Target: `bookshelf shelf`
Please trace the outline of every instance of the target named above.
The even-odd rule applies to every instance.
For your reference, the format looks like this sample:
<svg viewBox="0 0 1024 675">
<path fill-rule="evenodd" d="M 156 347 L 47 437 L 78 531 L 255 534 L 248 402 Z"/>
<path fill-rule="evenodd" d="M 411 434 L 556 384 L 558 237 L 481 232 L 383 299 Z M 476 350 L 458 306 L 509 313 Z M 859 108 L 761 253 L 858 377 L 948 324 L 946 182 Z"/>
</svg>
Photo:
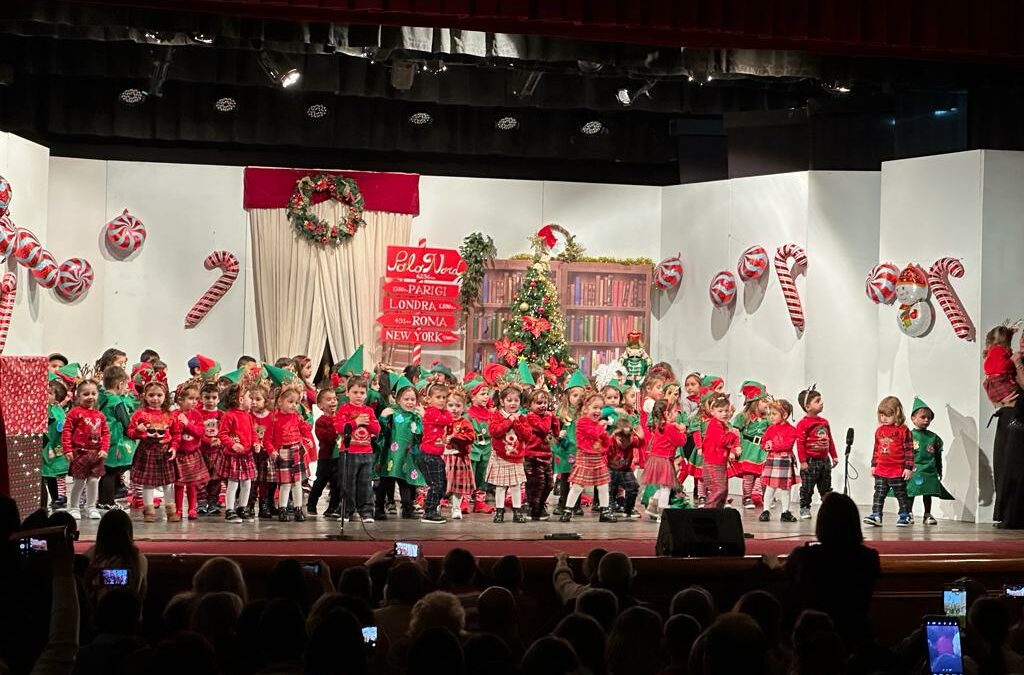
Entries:
<svg viewBox="0 0 1024 675">
<path fill-rule="evenodd" d="M 636 329 L 644 334 L 645 343 L 649 345 L 652 269 L 644 265 L 630 266 L 611 263 L 569 263 L 552 261 L 552 278 L 558 291 L 560 304 L 565 314 L 567 338 L 571 353 L 585 374 L 592 375 L 595 366 L 618 358 L 625 346 L 626 334 Z M 483 364 L 497 360 L 493 343 L 502 337 L 504 320 L 510 314 L 509 307 L 521 284 L 529 260 L 495 260 L 486 271 L 482 286 L 481 303 L 468 314 L 465 333 L 465 368 L 479 372 Z"/>
</svg>

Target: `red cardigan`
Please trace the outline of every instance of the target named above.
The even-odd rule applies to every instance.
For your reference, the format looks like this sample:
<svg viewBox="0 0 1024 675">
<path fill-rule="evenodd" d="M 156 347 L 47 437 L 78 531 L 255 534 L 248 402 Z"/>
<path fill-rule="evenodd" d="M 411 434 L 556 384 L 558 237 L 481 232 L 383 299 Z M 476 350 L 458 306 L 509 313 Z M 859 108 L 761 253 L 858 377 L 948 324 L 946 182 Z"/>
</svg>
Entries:
<svg viewBox="0 0 1024 675">
<path fill-rule="evenodd" d="M 511 463 L 523 463 L 523 447 L 525 439 L 532 433 L 524 415 L 514 420 L 508 417 L 502 412 L 494 409 L 491 413 L 488 423 L 488 427 L 491 438 L 493 452 L 502 459 Z"/>
<path fill-rule="evenodd" d="M 717 419 L 711 418 L 708 423 L 703 439 L 702 449 L 703 453 L 703 460 L 705 465 L 725 465 L 729 457 L 736 451 L 740 443 L 739 435 L 730 431 L 725 424 Z"/>
<path fill-rule="evenodd" d="M 96 409 L 87 409 L 77 406 L 70 410 L 66 417 L 61 437 L 62 448 L 66 454 L 70 455 L 75 450 L 83 452 L 105 452 L 109 450 L 110 434 L 104 414 Z"/>
<path fill-rule="evenodd" d="M 789 421 L 778 424 L 773 424 L 768 427 L 762 437 L 761 446 L 768 454 L 773 455 L 792 456 L 797 434 L 797 430 Z"/>
<path fill-rule="evenodd" d="M 307 451 L 315 447 L 310 427 L 301 417 L 298 413 L 284 413 L 280 411 L 276 411 L 271 414 L 271 419 L 264 437 L 264 448 L 271 453 L 276 452 L 278 448 L 298 443 L 304 446 Z M 223 430 L 224 421 L 222 417 L 221 426 Z"/>
<path fill-rule="evenodd" d="M 685 445 L 686 441 L 686 433 L 681 431 L 672 423 L 666 423 L 660 431 L 656 428 L 652 429 L 650 432 L 651 437 L 650 456 L 654 456 L 672 459 L 675 457 L 676 449 Z"/>
<path fill-rule="evenodd" d="M 595 421 L 587 417 L 581 417 L 576 421 L 577 453 L 596 455 L 606 455 L 611 441 L 603 424 L 599 421 Z"/>
<path fill-rule="evenodd" d="M 557 418 L 552 413 L 537 413 L 531 412 L 526 415 L 526 420 L 531 432 L 524 438 L 524 454 L 528 456 L 545 457 L 550 458 L 552 453 L 551 447 L 548 441 L 548 435 L 558 437 L 560 424 Z"/>
<path fill-rule="evenodd" d="M 447 437 L 451 432 L 455 420 L 450 412 L 446 409 L 441 409 L 431 406 L 425 409 L 423 417 L 423 430 L 420 449 L 423 454 L 439 456 L 443 455 L 447 442 Z"/>
<path fill-rule="evenodd" d="M 224 412 L 220 419 L 218 436 L 221 444 L 220 451 L 227 454 L 235 453 L 234 447 L 236 443 L 242 446 L 242 450 L 236 454 L 252 454 L 253 446 L 256 436 L 253 428 L 252 417 L 249 412 L 234 408 Z M 264 449 L 268 452 L 273 452 L 273 444 L 264 437 Z"/>
<path fill-rule="evenodd" d="M 879 425 L 876 431 L 872 462 L 872 475 L 877 477 L 890 478 L 899 478 L 904 470 L 914 471 L 914 453 L 912 436 L 910 430 L 904 425 Z"/>
</svg>

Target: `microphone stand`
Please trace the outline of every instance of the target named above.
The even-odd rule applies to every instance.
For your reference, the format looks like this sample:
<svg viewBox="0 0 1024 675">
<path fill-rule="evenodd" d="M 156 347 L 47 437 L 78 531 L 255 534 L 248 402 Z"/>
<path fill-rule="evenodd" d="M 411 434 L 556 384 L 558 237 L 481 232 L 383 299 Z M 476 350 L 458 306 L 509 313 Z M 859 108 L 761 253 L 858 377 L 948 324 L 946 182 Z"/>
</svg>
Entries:
<svg viewBox="0 0 1024 675">
<path fill-rule="evenodd" d="M 848 442 L 845 447 L 844 462 L 844 482 L 843 495 L 849 496 L 850 483 L 849 480 L 850 458 L 852 443 Z"/>
<path fill-rule="evenodd" d="M 348 455 L 347 451 L 350 445 L 352 429 L 350 425 L 346 425 L 343 431 L 342 442 L 346 452 L 342 454 L 340 452 L 338 460 L 339 462 L 338 468 L 335 474 L 340 497 L 339 502 L 339 510 L 341 517 L 339 521 L 339 530 L 334 534 L 327 534 L 326 538 L 332 540 L 350 540 L 354 537 L 345 534 L 345 518 L 348 495 L 345 487 L 345 460 Z"/>
</svg>

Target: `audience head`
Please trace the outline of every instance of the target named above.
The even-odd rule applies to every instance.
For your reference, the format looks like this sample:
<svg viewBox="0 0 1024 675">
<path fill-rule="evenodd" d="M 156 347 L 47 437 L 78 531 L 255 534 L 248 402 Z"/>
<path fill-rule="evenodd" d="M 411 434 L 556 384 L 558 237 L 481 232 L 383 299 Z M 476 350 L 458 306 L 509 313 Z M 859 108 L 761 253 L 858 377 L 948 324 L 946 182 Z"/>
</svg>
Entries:
<svg viewBox="0 0 1024 675">
<path fill-rule="evenodd" d="M 473 583 L 478 571 L 476 560 L 471 552 L 462 548 L 452 548 L 445 556 L 443 562 L 443 578 L 450 587 L 467 586 Z"/>
<path fill-rule="evenodd" d="M 606 651 L 608 670 L 613 673 L 629 673 L 637 675 L 654 675 L 664 667 L 664 659 L 662 653 L 662 622 L 660 616 L 653 611 L 644 607 L 630 607 L 619 615 L 608 638 Z"/>
<path fill-rule="evenodd" d="M 484 633 L 470 636 L 464 643 L 463 648 L 466 672 L 471 673 L 488 673 L 488 675 L 497 675 L 511 671 L 513 659 L 509 646 L 498 636 L 491 634 Z"/>
<path fill-rule="evenodd" d="M 993 648 L 1000 647 L 1005 643 L 1009 633 L 1010 623 L 1010 615 L 1003 602 L 995 598 L 983 597 L 976 600 L 970 607 L 968 611 L 968 627 L 973 634 L 981 638 Z"/>
<path fill-rule="evenodd" d="M 574 675 L 579 671 L 581 664 L 575 652 L 567 640 L 560 638 L 548 636 L 539 639 L 532 644 L 523 656 L 521 663 L 521 672 L 533 675 Z"/>
<path fill-rule="evenodd" d="M 707 629 L 714 621 L 716 617 L 716 611 L 713 598 L 707 590 L 700 586 L 694 585 L 677 592 L 670 602 L 670 615 L 686 614 L 696 619 L 703 630 Z"/>
<path fill-rule="evenodd" d="M 384 594 L 385 599 L 388 603 L 412 605 L 424 596 L 426 591 L 426 579 L 419 566 L 411 562 L 399 562 L 391 568 L 388 574 Z"/>
<path fill-rule="evenodd" d="M 228 643 L 233 639 L 236 633 L 237 622 L 243 608 L 243 603 L 237 595 L 229 592 L 212 592 L 204 595 L 197 600 L 190 622 L 190 629 L 206 638 L 215 648 Z"/>
<path fill-rule="evenodd" d="M 746 593 L 740 597 L 732 611 L 750 616 L 758 625 L 770 645 L 775 645 L 780 638 L 782 607 L 778 599 L 768 592 L 761 590 L 757 590 Z"/>
<path fill-rule="evenodd" d="M 129 559 L 135 556 L 138 552 L 133 539 L 133 526 L 130 516 L 126 511 L 118 509 L 110 509 L 102 516 L 96 532 L 95 553 L 95 558 L 100 560 L 114 558 Z"/>
<path fill-rule="evenodd" d="M 411 639 L 415 639 L 420 633 L 429 628 L 436 627 L 444 628 L 456 635 L 461 635 L 465 627 L 465 611 L 457 597 L 450 593 L 443 591 L 434 591 L 426 595 L 413 606 L 408 632 Z"/>
<path fill-rule="evenodd" d="M 592 617 L 578 613 L 573 613 L 563 619 L 556 627 L 552 634 L 569 642 L 583 666 L 587 668 L 592 675 L 602 675 L 606 672 L 605 659 L 606 635 L 599 623 Z"/>
<path fill-rule="evenodd" d="M 601 587 L 606 588 L 617 594 L 628 593 L 631 588 L 635 574 L 630 558 L 623 552 L 610 552 L 601 558 L 598 568 L 598 583 Z"/>
<path fill-rule="evenodd" d="M 597 574 L 600 562 L 608 552 L 605 548 L 594 548 L 589 551 L 583 562 L 582 570 L 589 583 L 594 583 L 597 578 Z"/>
<path fill-rule="evenodd" d="M 268 580 L 267 595 L 269 599 L 281 598 L 294 600 L 304 614 L 308 612 L 311 602 L 310 591 L 306 574 L 301 565 L 296 559 L 288 558 L 279 561 L 272 570 Z"/>
<path fill-rule="evenodd" d="M 305 646 L 306 638 L 305 621 L 300 608 L 294 600 L 278 598 L 269 600 L 263 610 L 259 624 L 259 635 L 267 637 L 259 643 L 268 663 L 293 662 L 300 662 Z"/>
<path fill-rule="evenodd" d="M 523 570 L 522 563 L 519 557 L 515 555 L 507 555 L 501 557 L 495 561 L 491 568 L 491 576 L 494 584 L 501 587 L 505 588 L 514 593 L 519 590 L 523 582 Z"/>
<path fill-rule="evenodd" d="M 363 640 L 359 621 L 348 611 L 336 608 L 326 614 L 310 632 L 307 646 L 304 655 L 305 674 L 313 675 L 363 675 L 368 672 L 368 655 Z"/>
<path fill-rule="evenodd" d="M 191 620 L 199 595 L 191 590 L 174 595 L 163 610 L 162 617 L 165 635 L 170 635 L 179 632 L 189 630 Z"/>
<path fill-rule="evenodd" d="M 479 625 L 481 631 L 505 636 L 518 627 L 518 616 L 515 598 L 508 589 L 498 586 L 493 586 L 480 593 L 478 600 Z"/>
<path fill-rule="evenodd" d="M 406 673 L 410 675 L 431 675 L 435 673 L 442 673 L 454 675 L 461 675 L 464 671 L 465 666 L 463 650 L 458 638 L 450 631 L 440 627 L 433 627 L 422 631 L 412 642 L 409 648 Z"/>
<path fill-rule="evenodd" d="M 200 595 L 212 592 L 223 591 L 234 593 L 244 602 L 248 599 L 247 589 L 242 570 L 236 562 L 228 558 L 222 557 L 215 557 L 206 561 L 195 574 L 193 578 L 193 591 Z"/>
<path fill-rule="evenodd" d="M 701 626 L 695 618 L 686 614 L 676 614 L 668 619 L 664 626 L 664 646 L 672 666 L 685 666 L 693 645 L 701 631 Z"/>
<path fill-rule="evenodd" d="M 982 583 L 975 579 L 968 577 L 962 577 L 955 580 L 953 584 L 964 587 L 966 591 L 967 605 L 968 611 L 976 601 L 987 596 L 988 590 Z"/>
<path fill-rule="evenodd" d="M 734 675 L 738 673 L 758 674 L 764 672 L 764 658 L 768 647 L 767 642 L 754 620 L 745 614 L 727 613 L 718 617 L 710 627 L 699 636 L 692 648 L 689 663 L 689 671 L 706 675 Z"/>
<path fill-rule="evenodd" d="M 372 602 L 373 595 L 371 578 L 368 570 L 365 566 L 357 565 L 344 569 L 340 574 L 337 587 L 337 592 L 347 595 L 360 598 L 364 600 L 368 603 Z"/>
<path fill-rule="evenodd" d="M 815 531 L 817 539 L 821 544 L 840 547 L 851 547 L 863 543 L 863 536 L 861 526 L 861 521 L 857 507 L 852 498 L 837 492 L 830 492 L 824 498 L 818 513 Z"/>
<path fill-rule="evenodd" d="M 141 619 L 142 604 L 137 594 L 130 589 L 114 587 L 110 589 L 99 597 L 93 613 L 93 622 L 97 632 L 125 636 L 134 635 Z"/>
<path fill-rule="evenodd" d="M 832 620 L 827 614 L 812 610 L 805 610 L 798 618 L 793 630 L 794 672 L 800 675 L 837 675 L 843 672 L 845 665 L 845 647 L 834 627 Z"/>
<path fill-rule="evenodd" d="M 592 617 L 598 622 L 606 633 L 610 631 L 618 614 L 618 598 L 609 590 L 602 588 L 588 588 L 577 597 L 575 603 L 575 611 Z"/>
</svg>

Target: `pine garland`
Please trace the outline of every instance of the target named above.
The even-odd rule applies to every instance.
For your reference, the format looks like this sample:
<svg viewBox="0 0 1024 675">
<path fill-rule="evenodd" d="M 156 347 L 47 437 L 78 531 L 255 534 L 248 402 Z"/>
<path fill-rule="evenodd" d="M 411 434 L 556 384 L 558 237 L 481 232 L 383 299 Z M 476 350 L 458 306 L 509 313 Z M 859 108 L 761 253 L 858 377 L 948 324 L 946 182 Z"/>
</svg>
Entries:
<svg viewBox="0 0 1024 675">
<path fill-rule="evenodd" d="M 459 249 L 460 254 L 466 265 L 466 269 L 460 276 L 460 287 L 459 298 L 462 308 L 462 322 L 465 322 L 471 309 L 479 303 L 482 290 L 482 285 L 486 267 L 493 261 L 497 254 L 497 250 L 491 237 L 477 232 L 467 235 Z"/>
<path fill-rule="evenodd" d="M 649 258 L 644 257 L 630 258 L 620 258 L 605 256 L 581 256 L 570 261 L 566 260 L 560 255 L 557 260 L 564 262 L 605 263 L 610 264 L 633 265 L 642 265 L 654 267 L 653 261 Z M 519 253 L 511 256 L 511 260 L 528 260 L 532 259 L 533 255 L 529 253 Z"/>
</svg>

